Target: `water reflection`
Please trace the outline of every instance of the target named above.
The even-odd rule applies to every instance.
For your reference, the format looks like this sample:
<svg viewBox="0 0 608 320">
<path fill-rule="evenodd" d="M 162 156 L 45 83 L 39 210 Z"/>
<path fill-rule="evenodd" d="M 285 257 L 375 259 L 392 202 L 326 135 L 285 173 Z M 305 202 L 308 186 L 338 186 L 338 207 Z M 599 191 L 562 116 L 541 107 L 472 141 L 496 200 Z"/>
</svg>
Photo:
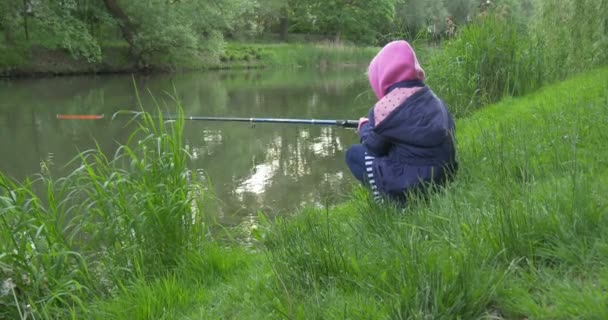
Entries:
<svg viewBox="0 0 608 320">
<path fill-rule="evenodd" d="M 324 73 L 313 71 L 283 72 L 258 70 L 160 75 L 143 77 L 117 76 L 57 78 L 0 82 L 0 149 L 2 153 L 0 170 L 19 179 L 40 172 L 41 161 L 57 175 L 64 175 L 70 168 L 63 167 L 80 151 L 93 148 L 96 141 L 107 154 L 115 152 L 118 144 L 126 142 L 133 128 L 126 125 L 126 119 L 108 120 L 109 116 L 120 109 L 134 109 L 138 102 L 132 85 L 135 81 L 146 110 L 154 110 L 154 100 L 163 110 L 174 111 L 174 100 L 180 100 L 187 115 L 254 117 L 336 119 L 355 119 L 368 110 L 372 97 L 366 90 L 366 82 L 360 71 L 355 69 Z M 216 209 L 219 219 L 227 223 L 240 223 L 260 210 L 270 215 L 291 213 L 304 205 L 322 205 L 340 200 L 354 182 L 343 163 L 344 149 L 357 140 L 355 132 L 343 128 L 277 124 L 259 124 L 253 127 L 247 123 L 187 122 L 184 134 L 188 150 L 192 155 L 191 168 L 208 179 L 219 204 Z M 55 116 L 60 113 L 106 114 L 106 121 L 59 121 Z"/>
</svg>

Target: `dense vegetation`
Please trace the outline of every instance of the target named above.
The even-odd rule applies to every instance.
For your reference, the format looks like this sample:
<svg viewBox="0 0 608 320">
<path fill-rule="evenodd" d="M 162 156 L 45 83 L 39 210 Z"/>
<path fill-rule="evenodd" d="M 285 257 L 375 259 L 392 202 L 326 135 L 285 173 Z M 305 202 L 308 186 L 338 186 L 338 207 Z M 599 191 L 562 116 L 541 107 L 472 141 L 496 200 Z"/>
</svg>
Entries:
<svg viewBox="0 0 608 320">
<path fill-rule="evenodd" d="M 285 41 L 290 33 L 326 36 L 337 40 L 344 39 L 366 44 L 375 44 L 391 34 L 413 35 L 430 27 L 430 31 L 439 35 L 447 30 L 447 17 L 452 16 L 455 24 L 463 24 L 485 8 L 475 0 L 446 1 L 442 0 L 424 1 L 409 1 L 387 0 L 378 1 L 262 0 L 253 1 L 231 0 L 218 2 L 204 1 L 135 1 L 105 0 L 101 1 L 81 0 L 53 1 L 45 0 L 6 0 L 0 7 L 0 25 L 5 42 L 11 44 L 27 42 L 44 46 L 59 47 L 69 50 L 74 55 L 90 60 L 98 60 L 105 41 L 125 40 L 133 51 L 140 55 L 163 53 L 179 55 L 201 50 L 211 55 L 219 49 L 224 36 L 232 38 L 253 38 L 270 31 L 278 32 Z M 506 5 L 513 6 L 516 1 L 503 1 L 496 6 Z"/>
<path fill-rule="evenodd" d="M 477 17 L 423 60 L 432 87 L 447 101 L 456 114 L 461 168 L 457 181 L 428 199 L 415 199 L 405 213 L 390 206 L 374 204 L 364 190 L 356 190 L 349 202 L 336 208 L 306 209 L 289 219 L 280 219 L 237 230 L 215 230 L 208 222 L 213 213 L 205 211 L 205 189 L 189 171 L 181 137 L 183 121 L 170 124 L 146 116 L 128 144 L 112 158 L 91 150 L 73 161 L 82 165 L 68 177 L 56 178 L 44 169 L 40 177 L 20 183 L 0 175 L 0 318 L 252 318 L 380 318 L 606 318 L 608 280 L 608 204 L 605 199 L 608 171 L 606 142 L 608 95 L 607 77 L 608 47 L 608 0 L 561 1 L 511 1 L 494 4 L 494 11 Z M 249 8 L 246 0 L 237 8 L 181 1 L 86 3 L 101 16 L 98 35 L 115 35 L 102 41 L 82 22 L 89 36 L 68 45 L 74 30 L 61 37 L 43 36 L 42 29 L 60 35 L 64 21 L 82 21 L 79 1 L 24 1 L 33 8 L 12 0 L 0 3 L 4 41 L 15 47 L 37 41 L 64 41 L 45 45 L 63 48 L 84 59 L 96 59 L 94 42 L 103 53 L 104 41 L 115 41 L 117 30 L 131 51 L 146 61 L 205 52 L 230 52 L 211 43 L 252 30 L 242 24 L 246 20 L 261 28 L 318 33 L 370 43 L 412 33 L 417 23 L 394 29 L 404 19 L 368 20 L 390 22 L 390 26 L 379 24 L 374 40 L 359 36 L 357 29 L 330 29 L 331 20 L 308 20 L 322 4 L 302 0 L 307 14 L 296 14 L 302 9 L 290 1 Z M 377 6 L 384 9 L 415 8 L 438 5 L 432 12 L 447 12 L 446 1 L 409 1 Z M 185 18 L 197 10 L 206 10 L 204 17 L 220 19 L 205 27 Z M 344 14 L 354 19 L 365 9 L 364 1 L 354 1 Z M 190 43 L 183 27 L 206 31 Z M 541 87 L 589 69 L 595 70 L 535 92 Z M 130 23 L 111 13 L 108 4 L 118 5 Z M 527 96 L 507 99 L 476 113 L 472 110 L 512 95 Z M 263 9 L 259 19 L 238 19 Z M 41 28 L 43 21 L 54 21 L 58 29 Z M 155 22 L 143 20 L 146 11 L 161 19 Z M 181 33 L 171 45 L 161 39 L 174 39 L 170 32 Z M 312 21 L 325 21 L 321 32 Z M 178 51 L 186 42 L 197 47 Z M 127 26 L 135 31 L 129 41 Z M 348 27 L 348 19 L 335 24 Z M 231 10 L 231 17 L 219 13 Z"/>
<path fill-rule="evenodd" d="M 227 41 L 317 41 L 321 40 L 362 45 L 379 45 L 396 38 L 416 39 L 421 38 L 438 40 L 453 37 L 458 29 L 481 15 L 496 11 L 504 16 L 524 18 L 540 11 L 529 0 L 500 0 L 494 1 L 464 0 L 451 1 L 391 0 L 326 1 L 318 0 L 272 0 L 180 1 L 156 0 L 150 1 L 98 0 L 4 0 L 0 6 L 0 71 L 8 73 L 15 68 L 31 72 L 47 70 L 51 72 L 102 71 L 216 66 L 224 56 Z M 53 64 L 67 64 L 56 71 Z M 96 68 L 83 68 L 92 63 Z M 40 55 L 47 55 L 47 59 L 40 59 Z"/>
<path fill-rule="evenodd" d="M 531 17 L 522 16 L 518 14 L 509 18 L 509 11 L 500 11 L 477 20 L 460 30 L 456 39 L 447 42 L 440 52 L 432 57 L 426 64 L 429 84 L 453 107 L 457 115 L 463 115 L 485 104 L 498 101 L 504 96 L 519 95 L 531 92 L 548 83 L 563 79 L 575 73 L 608 63 L 608 0 L 581 0 L 579 1 L 537 1 L 537 12 Z"/>
</svg>

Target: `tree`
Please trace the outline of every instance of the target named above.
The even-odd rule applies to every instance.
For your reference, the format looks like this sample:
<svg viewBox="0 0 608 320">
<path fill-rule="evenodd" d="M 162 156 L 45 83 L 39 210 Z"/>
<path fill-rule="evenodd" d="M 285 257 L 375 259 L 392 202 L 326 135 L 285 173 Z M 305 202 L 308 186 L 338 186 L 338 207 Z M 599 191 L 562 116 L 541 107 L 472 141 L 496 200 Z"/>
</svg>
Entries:
<svg viewBox="0 0 608 320">
<path fill-rule="evenodd" d="M 65 0 L 61 1 L 47 0 L 39 0 L 35 2 L 32 2 L 32 6 L 29 10 L 31 14 L 32 38 L 37 44 L 47 48 L 59 48 L 66 49 L 74 58 L 83 58 L 90 62 L 96 62 L 101 60 L 101 47 L 99 42 L 91 33 L 86 23 L 78 17 L 78 9 L 85 4 L 77 0 Z"/>
<path fill-rule="evenodd" d="M 289 29 L 290 15 L 290 6 L 294 4 L 287 0 L 259 0 L 255 10 L 257 15 L 261 16 L 263 20 L 269 20 L 271 24 L 272 24 L 278 21 L 279 29 L 280 40 L 287 41 L 288 33 Z"/>
<path fill-rule="evenodd" d="M 436 37 L 445 31 L 446 21 L 449 15 L 448 11 L 444 4 L 444 0 L 409 0 L 400 2 L 397 8 L 397 27 L 404 33 L 406 37 L 413 38 L 417 36 L 423 30 L 432 37 Z"/>
<path fill-rule="evenodd" d="M 382 28 L 388 24 L 392 24 L 395 14 L 395 10 L 396 0 L 379 0 L 375 1 L 367 0 L 334 0 L 328 1 L 318 0 L 316 1 L 310 1 L 311 22 L 317 30 L 325 34 L 334 35 L 335 41 L 341 41 L 343 37 L 358 42 L 371 43 L 376 40 Z"/>
<path fill-rule="evenodd" d="M 444 5 L 448 13 L 453 19 L 456 24 L 463 24 L 472 19 L 474 15 L 477 11 L 478 5 L 478 0 L 444 0 Z"/>
<path fill-rule="evenodd" d="M 223 33 L 229 31 L 235 23 L 237 17 L 243 12 L 249 10 L 250 6 L 249 1 L 243 0 L 229 0 L 213 2 L 206 1 L 150 0 L 123 1 L 113 0 L 104 0 L 107 8 L 120 23 L 121 32 L 124 38 L 129 44 L 133 53 L 141 67 L 145 68 L 152 65 L 170 67 L 177 65 L 195 65 L 200 59 L 200 53 L 205 51 L 208 59 L 218 59 L 223 45 Z"/>
<path fill-rule="evenodd" d="M 252 20 L 256 23 L 255 27 L 259 33 L 268 30 L 278 31 L 280 41 L 287 41 L 290 30 L 293 26 L 302 23 L 307 24 L 306 19 L 302 19 L 308 15 L 307 8 L 310 0 L 258 0 L 253 2 L 252 14 L 242 18 Z"/>
<path fill-rule="evenodd" d="M 7 0 L 3 1 L 0 1 L 0 30 L 2 30 L 4 41 L 9 44 L 13 44 L 14 42 L 13 30 L 17 16 L 19 5 L 16 0 Z"/>
<path fill-rule="evenodd" d="M 135 26 L 119 4 L 117 0 L 103 0 L 106 7 L 108 11 L 119 23 L 120 29 L 122 33 L 124 40 L 127 41 L 132 48 L 134 47 L 134 43 L 136 31 L 136 27 Z"/>
</svg>

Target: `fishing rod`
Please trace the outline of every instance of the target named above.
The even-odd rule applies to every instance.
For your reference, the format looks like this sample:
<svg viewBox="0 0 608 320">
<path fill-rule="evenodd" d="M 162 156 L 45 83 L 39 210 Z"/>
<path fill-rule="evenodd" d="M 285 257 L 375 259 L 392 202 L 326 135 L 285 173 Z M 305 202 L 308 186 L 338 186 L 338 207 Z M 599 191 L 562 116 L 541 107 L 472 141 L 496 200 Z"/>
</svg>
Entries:
<svg viewBox="0 0 608 320">
<path fill-rule="evenodd" d="M 234 117 L 218 117 L 196 116 L 183 116 L 184 120 L 201 121 L 239 122 L 245 122 L 253 124 L 258 123 L 270 123 L 293 124 L 324 125 L 328 126 L 333 125 L 346 128 L 357 128 L 359 121 L 357 120 L 341 120 L 319 119 L 301 119 L 279 118 L 256 118 Z M 85 114 L 81 115 L 75 114 L 58 114 L 56 119 L 63 120 L 97 120 L 104 119 L 104 115 L 89 115 Z M 180 117 L 173 115 L 164 115 L 162 119 L 169 120 L 176 120 Z"/>
</svg>

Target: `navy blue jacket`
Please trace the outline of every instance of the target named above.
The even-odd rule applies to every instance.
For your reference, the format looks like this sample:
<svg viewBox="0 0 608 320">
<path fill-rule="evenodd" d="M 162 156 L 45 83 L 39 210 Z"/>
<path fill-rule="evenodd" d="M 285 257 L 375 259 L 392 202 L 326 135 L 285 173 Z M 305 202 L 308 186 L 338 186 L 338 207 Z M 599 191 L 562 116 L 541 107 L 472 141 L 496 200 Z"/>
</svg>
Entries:
<svg viewBox="0 0 608 320">
<path fill-rule="evenodd" d="M 373 164 L 373 173 L 379 191 L 394 198 L 402 198 L 406 191 L 413 191 L 431 182 L 442 184 L 457 171 L 457 164 L 455 150 L 455 124 L 445 105 L 432 91 L 422 83 L 418 82 L 423 88 L 409 97 L 391 112 L 377 126 L 374 117 L 373 107 L 368 114 L 369 122 L 363 125 L 359 131 L 361 143 L 366 146 L 368 153 L 376 157 Z M 412 83 L 400 83 L 390 88 L 389 92 L 398 87 L 410 87 Z"/>
</svg>

